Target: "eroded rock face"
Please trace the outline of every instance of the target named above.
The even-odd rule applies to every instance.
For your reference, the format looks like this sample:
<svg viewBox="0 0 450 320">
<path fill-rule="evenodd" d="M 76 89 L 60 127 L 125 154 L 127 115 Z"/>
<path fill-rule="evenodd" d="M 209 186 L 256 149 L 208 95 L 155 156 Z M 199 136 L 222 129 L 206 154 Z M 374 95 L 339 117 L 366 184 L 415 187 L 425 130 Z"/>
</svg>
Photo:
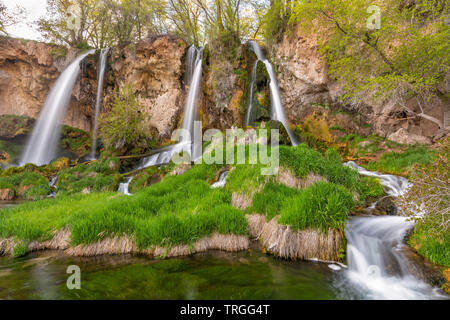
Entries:
<svg viewBox="0 0 450 320">
<path fill-rule="evenodd" d="M 297 122 L 308 114 L 310 107 L 314 104 L 323 104 L 332 101 L 328 86 L 330 82 L 327 75 L 327 66 L 321 58 L 317 50 L 317 45 L 314 38 L 304 38 L 297 34 L 289 36 L 285 36 L 281 42 L 276 45 L 272 59 L 277 68 L 277 72 L 278 82 L 282 96 L 282 101 L 285 108 L 287 117 L 293 122 Z"/>
<path fill-rule="evenodd" d="M 145 121 L 151 126 L 157 129 L 160 139 L 170 138 L 173 130 L 177 128 L 183 112 L 185 95 L 185 89 L 182 82 L 183 74 L 185 70 L 184 57 L 186 50 L 186 45 L 181 39 L 168 36 L 162 36 L 155 38 L 143 40 L 133 46 L 113 49 L 109 61 L 111 69 L 106 80 L 104 105 L 111 101 L 117 88 L 130 84 L 137 99 L 143 107 L 141 111 L 145 116 Z"/>
<path fill-rule="evenodd" d="M 66 49 L 53 45 L 32 41 L 26 41 L 3 37 L 0 40 L 0 115 L 7 114 L 26 116 L 36 118 L 40 111 L 53 84 L 63 69 L 69 65 L 79 52 L 77 49 Z M 68 125 L 88 131 L 91 125 L 88 116 L 82 113 L 77 104 L 77 98 L 73 95 L 64 123 Z M 57 58 L 55 54 L 57 51 L 65 53 Z"/>
<path fill-rule="evenodd" d="M 185 68 L 184 61 L 186 46 L 181 39 L 168 36 L 161 36 L 143 40 L 136 44 L 123 48 L 113 48 L 110 53 L 104 88 L 104 95 L 102 112 L 108 112 L 106 107 L 113 99 L 116 91 L 126 84 L 130 84 L 140 104 L 147 123 L 157 129 L 160 140 L 168 138 L 177 126 L 183 112 L 185 93 L 185 89 L 182 80 Z M 24 115 L 36 119 L 53 84 L 61 73 L 80 52 L 76 49 L 70 49 L 33 41 L 25 41 L 9 38 L 0 38 L 0 114 Z M 81 73 L 74 87 L 64 124 L 90 132 L 93 128 L 95 100 L 97 87 L 97 65 L 98 53 L 87 57 L 81 64 Z"/>
</svg>

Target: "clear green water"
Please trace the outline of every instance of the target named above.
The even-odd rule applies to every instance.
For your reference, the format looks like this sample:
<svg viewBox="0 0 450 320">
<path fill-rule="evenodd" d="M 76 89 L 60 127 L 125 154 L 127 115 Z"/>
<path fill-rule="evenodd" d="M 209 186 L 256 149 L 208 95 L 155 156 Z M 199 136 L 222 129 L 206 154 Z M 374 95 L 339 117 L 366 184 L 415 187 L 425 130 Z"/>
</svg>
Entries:
<svg viewBox="0 0 450 320">
<path fill-rule="evenodd" d="M 31 254 L 23 258 L 0 257 L 0 299 L 337 299 L 336 292 L 332 285 L 333 273 L 326 264 L 303 262 L 288 262 L 265 255 L 255 249 L 238 253 L 211 252 L 187 257 L 162 260 L 154 260 L 142 257 L 124 256 L 109 256 L 90 258 L 80 258 L 68 257 L 57 251 L 49 251 Z M 69 290 L 65 284 L 69 276 L 66 272 L 68 265 L 78 265 L 81 270 L 81 290 Z"/>
</svg>

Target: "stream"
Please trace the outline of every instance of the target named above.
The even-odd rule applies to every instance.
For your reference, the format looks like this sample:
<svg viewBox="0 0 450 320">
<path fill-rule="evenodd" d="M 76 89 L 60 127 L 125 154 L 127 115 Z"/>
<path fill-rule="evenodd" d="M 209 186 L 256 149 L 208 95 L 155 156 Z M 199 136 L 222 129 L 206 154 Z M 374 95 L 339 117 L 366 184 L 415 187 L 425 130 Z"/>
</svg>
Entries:
<svg viewBox="0 0 450 320">
<path fill-rule="evenodd" d="M 0 299 L 383 299 L 449 299 L 440 289 L 434 288 L 415 276 L 414 269 L 418 266 L 404 255 L 405 244 L 404 239 L 414 223 L 402 216 L 364 216 L 350 218 L 345 229 L 347 241 L 347 268 L 332 263 L 287 261 L 262 253 L 257 242 L 253 242 L 250 250 L 234 253 L 211 251 L 186 257 L 161 260 L 128 255 L 91 257 L 69 257 L 58 251 L 46 251 L 33 253 L 21 258 L 0 257 Z M 352 162 L 345 164 L 362 174 L 379 178 L 387 195 L 400 196 L 407 190 L 409 183 L 405 178 L 368 171 Z M 81 290 L 67 290 L 66 282 L 69 276 L 66 271 L 69 265 L 78 265 L 81 270 Z M 227 172 L 223 172 L 213 188 L 225 186 Z M 18 203 L 0 202 L 0 209 L 11 207 Z M 129 179 L 123 184 L 121 192 L 128 194 Z"/>
</svg>

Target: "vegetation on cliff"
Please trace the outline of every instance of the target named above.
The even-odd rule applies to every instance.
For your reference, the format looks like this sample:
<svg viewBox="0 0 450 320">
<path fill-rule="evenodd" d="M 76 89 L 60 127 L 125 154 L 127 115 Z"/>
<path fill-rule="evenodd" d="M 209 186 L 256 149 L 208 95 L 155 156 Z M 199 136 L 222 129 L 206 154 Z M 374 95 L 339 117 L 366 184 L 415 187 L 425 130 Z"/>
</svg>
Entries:
<svg viewBox="0 0 450 320">
<path fill-rule="evenodd" d="M 322 54 L 326 57 L 329 67 L 329 74 L 339 82 L 345 91 L 343 98 L 358 103 L 370 101 L 375 102 L 393 101 L 399 109 L 431 121 L 443 128 L 443 123 L 438 119 L 424 112 L 421 106 L 433 96 L 441 96 L 439 85 L 447 78 L 450 65 L 449 42 L 450 28 L 446 22 L 448 18 L 448 9 L 446 1 L 425 0 L 409 2 L 400 0 L 378 1 L 368 1 L 364 0 L 344 1 L 315 0 L 298 2 L 294 4 L 290 21 L 298 26 L 302 32 L 313 33 L 317 36 Z M 411 99 L 415 100 L 420 110 L 416 112 L 406 104 Z"/>
</svg>

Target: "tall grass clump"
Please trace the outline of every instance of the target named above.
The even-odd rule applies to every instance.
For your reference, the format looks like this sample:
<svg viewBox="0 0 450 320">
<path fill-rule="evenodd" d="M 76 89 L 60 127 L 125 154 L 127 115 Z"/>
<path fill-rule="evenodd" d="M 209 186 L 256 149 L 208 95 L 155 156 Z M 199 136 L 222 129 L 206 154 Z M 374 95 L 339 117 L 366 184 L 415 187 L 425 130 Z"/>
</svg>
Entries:
<svg viewBox="0 0 450 320">
<path fill-rule="evenodd" d="M 281 211 L 281 216 L 278 221 L 279 223 L 289 225 L 295 230 L 303 230 L 309 228 L 315 228 L 327 232 L 329 228 L 340 230 L 344 229 L 347 218 L 348 211 L 352 208 L 354 204 L 352 194 L 344 187 L 333 183 L 325 182 L 318 182 L 305 189 L 298 195 L 285 204 Z"/>
<path fill-rule="evenodd" d="M 342 185 L 352 191 L 356 190 L 358 182 L 358 174 L 356 171 L 342 165 L 340 161 L 340 157 L 335 149 L 329 149 L 326 153 L 326 157 L 324 157 L 318 152 L 310 148 L 304 144 L 300 144 L 299 146 L 293 147 L 280 146 L 280 165 L 286 167 L 291 168 L 296 176 L 301 177 L 305 177 L 310 173 L 314 173 L 323 176 L 330 182 Z"/>
<path fill-rule="evenodd" d="M 277 184 L 270 182 L 265 185 L 265 186 L 260 192 L 256 193 L 253 198 L 252 205 L 245 211 L 248 213 L 256 213 L 265 215 L 266 219 L 270 220 L 275 216 L 280 214 L 282 209 L 286 203 L 290 202 L 293 198 L 298 196 L 303 191 L 288 187 L 281 184 Z"/>
</svg>

